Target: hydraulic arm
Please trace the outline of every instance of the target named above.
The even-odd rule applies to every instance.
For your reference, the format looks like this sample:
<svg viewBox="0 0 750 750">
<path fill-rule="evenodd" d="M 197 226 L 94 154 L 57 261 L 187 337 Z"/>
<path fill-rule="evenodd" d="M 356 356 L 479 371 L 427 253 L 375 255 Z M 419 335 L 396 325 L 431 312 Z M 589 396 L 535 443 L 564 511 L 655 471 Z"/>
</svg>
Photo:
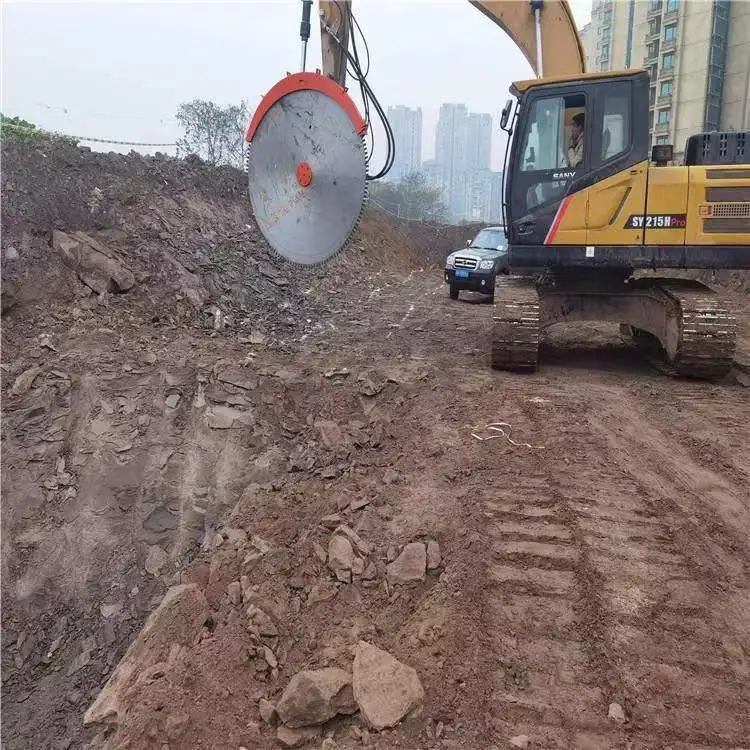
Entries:
<svg viewBox="0 0 750 750">
<path fill-rule="evenodd" d="M 585 57 L 580 38 L 567 0 L 472 0 L 468 0 L 471 4 L 498 26 L 503 29 L 521 51 L 538 77 L 544 76 L 544 61 L 554 61 L 555 75 L 564 75 L 585 72 Z M 346 86 L 346 59 L 342 49 L 348 42 L 350 34 L 350 16 L 342 7 L 350 3 L 346 0 L 319 0 L 322 49 L 322 72 L 342 86 Z"/>
</svg>

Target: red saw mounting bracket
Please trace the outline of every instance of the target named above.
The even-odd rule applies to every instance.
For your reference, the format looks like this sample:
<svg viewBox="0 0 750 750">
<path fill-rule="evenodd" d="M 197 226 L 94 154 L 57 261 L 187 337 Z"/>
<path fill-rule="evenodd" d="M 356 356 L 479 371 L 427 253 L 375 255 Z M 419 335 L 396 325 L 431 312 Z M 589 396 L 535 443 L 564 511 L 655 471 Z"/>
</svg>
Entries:
<svg viewBox="0 0 750 750">
<path fill-rule="evenodd" d="M 348 93 L 347 90 L 331 79 L 317 71 L 288 74 L 267 92 L 250 121 L 245 137 L 247 143 L 251 142 L 260 123 L 271 108 L 284 97 L 295 92 L 306 90 L 317 91 L 331 98 L 346 112 L 356 131 L 361 137 L 366 135 L 368 127 Z"/>
</svg>

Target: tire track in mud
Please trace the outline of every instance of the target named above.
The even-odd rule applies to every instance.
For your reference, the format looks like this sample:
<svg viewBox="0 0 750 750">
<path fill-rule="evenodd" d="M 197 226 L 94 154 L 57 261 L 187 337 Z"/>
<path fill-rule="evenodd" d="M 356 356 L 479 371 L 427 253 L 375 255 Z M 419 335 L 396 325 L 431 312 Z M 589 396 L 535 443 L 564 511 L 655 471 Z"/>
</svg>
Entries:
<svg viewBox="0 0 750 750">
<path fill-rule="evenodd" d="M 741 745 L 750 733 L 750 692 L 747 687 L 747 627 L 741 617 L 732 622 L 721 613 L 749 603 L 744 591 L 735 589 L 742 573 L 719 566 L 706 567 L 700 550 L 719 542 L 719 536 L 706 540 L 711 531 L 697 525 L 692 549 L 675 529 L 680 526 L 679 507 L 664 501 L 664 482 L 652 490 L 637 460 L 622 461 L 622 446 L 601 432 L 593 415 L 602 402 L 595 390 L 583 397 L 578 388 L 566 407 L 534 405 L 518 390 L 515 413 L 507 417 L 546 446 L 544 451 L 519 456 L 507 454 L 509 465 L 520 464 L 520 474 L 487 494 L 488 531 L 491 541 L 491 606 L 495 613 L 497 667 L 494 700 L 495 727 L 508 737 L 522 732 L 544 747 L 612 747 L 635 741 L 634 747 L 651 747 L 654 741 L 723 748 Z M 606 717 L 610 701 L 621 702 L 630 720 L 622 727 Z"/>
<path fill-rule="evenodd" d="M 694 461 L 703 466 L 710 465 L 731 476 L 735 483 L 750 484 L 750 466 L 746 457 L 746 448 L 750 434 L 750 393 L 746 388 L 690 384 L 683 381 L 658 393 L 658 398 L 652 398 L 645 388 L 637 387 L 631 390 L 631 396 L 641 403 L 648 403 L 650 421 L 659 425 L 659 429 L 684 446 Z"/>
<path fill-rule="evenodd" d="M 607 389 L 600 389 L 599 410 L 589 415 L 589 423 L 602 440 L 608 445 L 620 466 L 640 479 L 652 494 L 658 493 L 661 502 L 669 505 L 687 543 L 697 531 L 705 540 L 705 552 L 700 561 L 702 566 L 717 567 L 716 576 L 726 576 L 739 585 L 745 585 L 750 577 L 750 538 L 747 532 L 750 527 L 750 493 L 743 476 L 731 470 L 719 473 L 714 466 L 706 466 L 696 460 L 691 450 L 683 446 L 682 440 L 671 439 L 671 427 L 665 431 L 655 422 L 653 412 L 645 413 L 638 401 L 619 391 L 615 393 Z M 717 413 L 714 429 L 719 432 L 727 428 L 721 421 L 721 414 Z"/>
</svg>

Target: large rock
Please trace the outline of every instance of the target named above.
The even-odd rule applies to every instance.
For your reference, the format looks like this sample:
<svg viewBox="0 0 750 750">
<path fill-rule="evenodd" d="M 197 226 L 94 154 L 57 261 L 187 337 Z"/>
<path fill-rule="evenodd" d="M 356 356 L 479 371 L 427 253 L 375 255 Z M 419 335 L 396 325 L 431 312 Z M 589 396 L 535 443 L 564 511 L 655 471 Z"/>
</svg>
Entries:
<svg viewBox="0 0 750 750">
<path fill-rule="evenodd" d="M 136 282 L 134 275 L 118 261 L 110 250 L 86 233 L 78 231 L 70 234 L 55 229 L 51 243 L 66 265 L 73 269 L 84 283 L 99 294 L 109 291 L 126 292 L 134 286 Z"/>
<path fill-rule="evenodd" d="M 360 641 L 356 649 L 353 667 L 353 688 L 355 700 L 364 718 L 372 728 L 379 731 L 396 725 L 424 699 L 424 691 L 416 671 L 412 668 L 400 662 L 388 653 L 365 641 Z"/>
<path fill-rule="evenodd" d="M 84 716 L 84 724 L 118 724 L 128 707 L 122 703 L 126 695 L 148 668 L 167 661 L 172 644 L 190 645 L 209 616 L 209 605 L 197 584 L 184 584 L 169 588 L 157 609 L 149 616 L 145 624 Z"/>
<path fill-rule="evenodd" d="M 292 728 L 297 728 L 324 723 L 338 714 L 351 714 L 357 710 L 353 695 L 351 674 L 335 667 L 316 670 L 308 670 L 300 672 L 293 677 L 281 697 L 276 707 L 277 713 L 285 725 Z"/>
<path fill-rule="evenodd" d="M 399 556 L 391 563 L 387 567 L 387 573 L 388 581 L 392 584 L 402 584 L 417 580 L 424 580 L 426 575 L 427 556 L 424 543 L 408 543 Z"/>
</svg>

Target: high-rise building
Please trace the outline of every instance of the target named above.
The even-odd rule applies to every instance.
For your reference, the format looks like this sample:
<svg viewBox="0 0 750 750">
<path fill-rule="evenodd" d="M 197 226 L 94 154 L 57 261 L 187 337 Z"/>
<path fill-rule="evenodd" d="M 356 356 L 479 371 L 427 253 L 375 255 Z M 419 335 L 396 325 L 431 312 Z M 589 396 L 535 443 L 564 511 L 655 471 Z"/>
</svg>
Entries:
<svg viewBox="0 0 750 750">
<path fill-rule="evenodd" d="M 443 103 L 440 108 L 436 132 L 435 161 L 443 168 L 445 195 L 449 216 L 454 219 L 463 215 L 463 195 L 465 180 L 461 178 L 466 169 L 466 161 L 467 157 L 466 140 L 467 132 L 466 123 L 468 112 L 465 104 Z"/>
<path fill-rule="evenodd" d="M 489 215 L 489 208 L 476 208 L 489 203 L 480 197 L 487 191 L 482 187 L 485 183 L 474 172 L 489 172 L 491 164 L 492 140 L 492 116 L 484 113 L 469 113 L 464 104 L 446 103 L 441 105 L 436 133 L 435 165 L 442 171 L 445 189 L 446 202 L 451 220 L 460 220 L 473 217 L 479 210 L 483 219 Z"/>
<path fill-rule="evenodd" d="M 594 28 L 591 21 L 582 27 L 579 31 L 579 35 L 585 55 L 586 69 L 588 71 L 595 70 L 593 58 L 595 48 L 594 43 L 595 42 L 593 34 Z"/>
<path fill-rule="evenodd" d="M 465 104 L 443 103 L 440 108 L 436 132 L 436 141 L 435 158 L 438 163 L 449 167 L 449 172 L 455 169 L 465 169 L 466 120 L 469 115 Z"/>
<path fill-rule="evenodd" d="M 673 143 L 676 160 L 683 156 L 686 140 L 691 134 L 711 130 L 738 130 L 750 128 L 750 3 L 743 0 L 594 0 L 590 28 L 584 27 L 581 34 L 590 70 L 613 70 L 627 68 L 646 68 L 651 78 L 649 123 L 653 143 Z"/>
<path fill-rule="evenodd" d="M 422 112 L 421 108 L 414 109 L 401 105 L 388 107 L 387 116 L 393 130 L 395 145 L 394 161 L 388 177 L 393 180 L 398 180 L 409 174 L 420 170 L 422 161 Z"/>
<path fill-rule="evenodd" d="M 467 169 L 490 169 L 491 165 L 492 137 L 492 118 L 490 114 L 469 113 L 467 123 Z"/>
</svg>

